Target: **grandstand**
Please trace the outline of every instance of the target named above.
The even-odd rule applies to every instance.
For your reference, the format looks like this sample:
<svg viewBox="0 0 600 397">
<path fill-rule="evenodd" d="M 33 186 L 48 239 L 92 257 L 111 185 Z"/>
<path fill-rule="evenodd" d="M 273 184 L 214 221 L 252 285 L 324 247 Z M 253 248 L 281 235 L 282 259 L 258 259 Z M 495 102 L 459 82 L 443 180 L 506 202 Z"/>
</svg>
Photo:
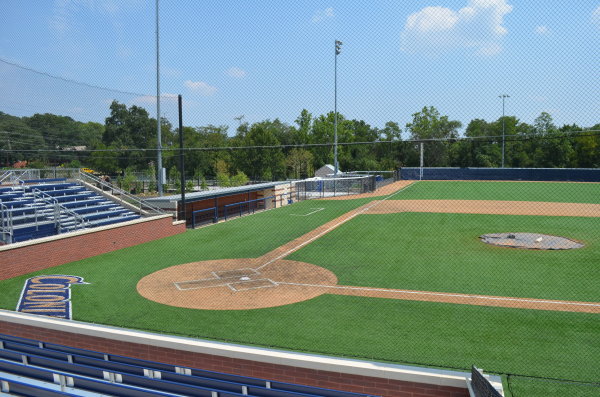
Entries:
<svg viewBox="0 0 600 397">
<path fill-rule="evenodd" d="M 254 378 L 198 369 L 183 367 L 71 347 L 34 340 L 5 335 L 0 335 L 0 379 L 2 393 L 15 394 L 25 396 L 73 396 L 78 395 L 95 396 L 106 395 L 129 396 L 165 396 L 186 395 L 232 397 L 246 395 L 272 397 L 364 397 L 368 395 Z"/>
<path fill-rule="evenodd" d="M 56 178 L 22 179 L 17 175 L 7 175 L 8 184 L 0 185 L 0 244 L 9 244 L 86 229 L 140 219 L 144 215 L 148 215 L 147 208 L 136 208 L 131 202 L 125 201 L 122 196 L 125 192 L 119 191 L 117 196 L 112 186 L 90 175 L 79 173 L 73 178 Z M 104 192 L 105 188 L 110 188 L 111 192 Z M 154 213 L 161 211 L 154 209 Z"/>
</svg>

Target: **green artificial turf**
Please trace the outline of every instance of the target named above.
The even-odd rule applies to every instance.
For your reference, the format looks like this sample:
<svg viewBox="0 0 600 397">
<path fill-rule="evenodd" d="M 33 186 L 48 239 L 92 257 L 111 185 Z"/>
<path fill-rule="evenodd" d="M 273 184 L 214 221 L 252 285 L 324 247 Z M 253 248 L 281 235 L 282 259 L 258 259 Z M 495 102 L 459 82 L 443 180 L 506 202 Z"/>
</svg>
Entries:
<svg viewBox="0 0 600 397">
<path fill-rule="evenodd" d="M 560 380 L 548 379 L 542 379 L 528 378 L 516 376 L 509 376 L 507 384 L 505 387 L 505 396 L 510 397 L 600 397 L 600 382 L 589 383 L 581 382 L 572 382 Z"/>
<path fill-rule="evenodd" d="M 553 182 L 496 182 L 462 181 L 418 181 L 400 193 L 393 196 L 394 200 L 410 199 L 445 200 L 491 200 L 514 201 L 567 202 L 578 203 L 600 203 L 600 183 L 575 183 Z"/>
<path fill-rule="evenodd" d="M 35 274 L 70 274 L 84 277 L 90 284 L 72 286 L 73 315 L 76 320 L 165 333 L 277 348 L 383 361 L 468 370 L 473 363 L 487 372 L 557 378 L 593 382 L 599 378 L 600 322 L 597 314 L 525 310 L 332 295 L 326 295 L 287 306 L 243 311 L 209 311 L 171 307 L 147 300 L 136 293 L 136 284 L 142 277 L 169 266 L 208 259 L 258 257 L 371 200 L 361 199 L 342 201 L 308 201 L 246 217 L 0 282 L 0 307 L 14 311 L 24 280 Z M 310 262 L 333 270 L 342 284 L 388 288 L 419 289 L 547 298 L 598 301 L 599 236 L 596 218 L 589 218 L 404 213 L 380 215 L 360 215 L 286 258 Z M 560 235 L 584 241 L 586 248 L 570 251 L 527 251 L 488 246 L 477 239 L 480 234 L 504 231 L 527 231 Z M 418 182 L 392 198 L 516 199 L 506 185 L 485 197 L 484 191 L 470 198 L 440 184 L 428 191 L 427 182 Z M 569 386 L 513 378 L 514 397 L 552 395 L 578 395 L 579 387 L 570 394 Z M 538 201 L 544 198 L 532 186 L 528 198 Z M 566 201 L 586 202 L 581 194 Z M 302 216 L 316 208 L 326 208 L 312 215 Z M 556 202 L 568 192 L 553 196 Z"/>
<path fill-rule="evenodd" d="M 327 268 L 337 275 L 339 284 L 345 285 L 522 297 L 600 302 L 600 289 L 597 284 L 600 279 L 600 232 L 597 218 L 418 213 L 398 213 L 381 215 L 360 215 L 289 256 L 289 259 L 307 262 Z M 583 242 L 586 247 L 572 250 L 528 250 L 494 246 L 480 242 L 479 235 L 499 232 L 531 232 L 563 236 Z"/>
</svg>

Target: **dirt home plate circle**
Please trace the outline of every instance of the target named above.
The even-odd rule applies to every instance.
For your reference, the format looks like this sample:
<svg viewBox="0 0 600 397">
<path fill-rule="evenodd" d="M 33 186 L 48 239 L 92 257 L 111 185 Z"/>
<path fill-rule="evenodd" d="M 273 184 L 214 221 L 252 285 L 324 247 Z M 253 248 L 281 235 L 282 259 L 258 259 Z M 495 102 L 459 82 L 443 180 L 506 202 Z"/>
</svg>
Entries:
<svg viewBox="0 0 600 397">
<path fill-rule="evenodd" d="M 194 309 L 217 310 L 246 310 L 280 306 L 308 300 L 326 293 L 328 288 L 319 288 L 337 284 L 337 277 L 330 271 L 318 266 L 302 262 L 286 260 L 278 260 L 266 266 L 259 262 L 258 258 L 252 259 L 222 259 L 188 263 L 165 268 L 142 278 L 137 285 L 137 291 L 145 298 L 166 305 Z"/>
</svg>

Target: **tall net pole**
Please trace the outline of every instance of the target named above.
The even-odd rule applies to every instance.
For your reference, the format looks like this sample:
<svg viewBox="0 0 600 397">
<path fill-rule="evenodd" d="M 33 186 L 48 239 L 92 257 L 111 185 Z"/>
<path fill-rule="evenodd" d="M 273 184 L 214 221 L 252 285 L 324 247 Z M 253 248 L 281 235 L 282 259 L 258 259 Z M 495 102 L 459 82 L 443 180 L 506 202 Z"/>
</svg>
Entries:
<svg viewBox="0 0 600 397">
<path fill-rule="evenodd" d="M 161 134 L 160 105 L 160 74 L 159 41 L 159 0 L 156 0 L 156 86 L 157 92 L 156 96 L 157 106 L 157 187 L 158 193 L 161 197 L 163 194 L 163 187 L 162 144 Z"/>
</svg>

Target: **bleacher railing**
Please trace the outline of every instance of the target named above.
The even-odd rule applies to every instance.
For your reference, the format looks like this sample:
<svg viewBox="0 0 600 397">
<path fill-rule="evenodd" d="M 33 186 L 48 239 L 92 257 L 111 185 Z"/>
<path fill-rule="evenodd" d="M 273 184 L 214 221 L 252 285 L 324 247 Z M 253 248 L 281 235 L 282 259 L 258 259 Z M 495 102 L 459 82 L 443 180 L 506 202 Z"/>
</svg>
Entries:
<svg viewBox="0 0 600 397">
<path fill-rule="evenodd" d="M 35 198 L 40 200 L 53 207 L 54 213 L 54 221 L 57 229 L 57 233 L 61 233 L 63 229 L 67 229 L 66 224 L 70 221 L 74 222 L 74 226 L 68 227 L 69 231 L 86 228 L 87 224 L 86 220 L 80 215 L 61 205 L 55 198 L 40 190 L 33 188 L 32 192 Z M 66 215 L 66 219 L 62 219 L 62 215 Z M 37 209 L 36 211 L 36 222 L 37 220 Z"/>
<path fill-rule="evenodd" d="M 127 207 L 134 209 L 142 215 L 165 215 L 167 213 L 161 209 L 119 188 L 110 183 L 88 173 L 79 171 L 78 175 L 78 179 L 84 183 L 111 195 L 115 200 L 119 201 Z"/>
<path fill-rule="evenodd" d="M 40 170 L 34 169 L 19 169 L 15 170 L 9 170 L 4 172 L 0 177 L 0 184 L 4 183 L 9 180 L 10 184 L 17 185 L 24 180 L 29 179 L 38 179 L 40 174 Z"/>
<path fill-rule="evenodd" d="M 0 203 L 0 211 L 1 215 L 0 224 L 0 241 L 8 244 L 12 243 L 13 230 L 12 223 L 12 214 L 6 205 Z"/>
</svg>

